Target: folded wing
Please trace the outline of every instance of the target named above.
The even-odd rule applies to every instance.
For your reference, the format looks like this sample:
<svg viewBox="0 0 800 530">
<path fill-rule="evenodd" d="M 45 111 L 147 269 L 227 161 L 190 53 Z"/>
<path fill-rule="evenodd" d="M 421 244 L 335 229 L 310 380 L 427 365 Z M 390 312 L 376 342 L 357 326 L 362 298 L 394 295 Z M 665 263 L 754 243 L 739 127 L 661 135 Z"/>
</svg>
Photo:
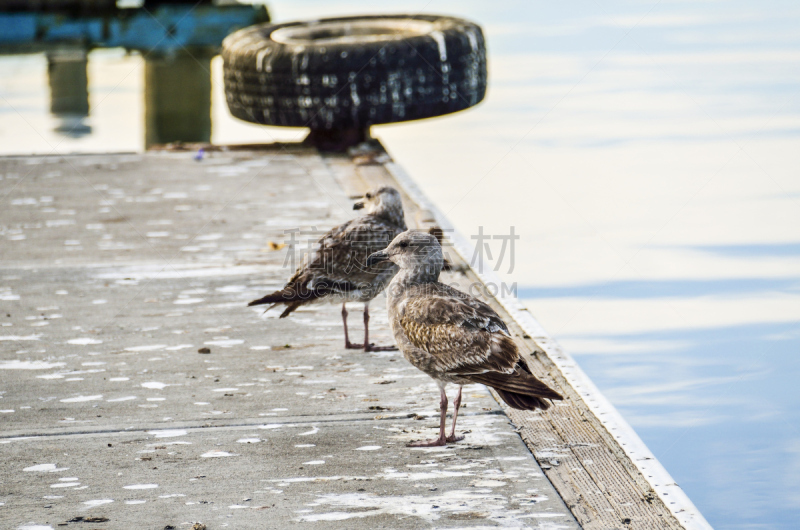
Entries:
<svg viewBox="0 0 800 530">
<path fill-rule="evenodd" d="M 278 304 L 286 304 L 286 310 L 281 314 L 281 318 L 287 316 L 298 307 L 316 299 L 362 291 L 368 292 L 373 296 L 378 294 L 383 285 L 375 285 L 376 279 L 395 266 L 390 263 L 383 263 L 369 267 L 365 266 L 366 259 L 370 254 L 384 249 L 400 231 L 379 218 L 365 216 L 339 225 L 323 235 L 317 242 L 317 248 L 308 255 L 283 288 L 251 302 L 247 305 Z"/>
<path fill-rule="evenodd" d="M 434 357 L 436 368 L 441 374 L 460 377 L 495 388 L 510 406 L 521 409 L 548 408 L 549 404 L 541 398 L 562 399 L 560 395 L 533 376 L 510 335 L 505 324 L 491 307 L 464 293 L 440 283 L 432 284 L 417 285 L 408 298 L 399 321 L 408 339 L 416 347 L 429 353 Z"/>
</svg>

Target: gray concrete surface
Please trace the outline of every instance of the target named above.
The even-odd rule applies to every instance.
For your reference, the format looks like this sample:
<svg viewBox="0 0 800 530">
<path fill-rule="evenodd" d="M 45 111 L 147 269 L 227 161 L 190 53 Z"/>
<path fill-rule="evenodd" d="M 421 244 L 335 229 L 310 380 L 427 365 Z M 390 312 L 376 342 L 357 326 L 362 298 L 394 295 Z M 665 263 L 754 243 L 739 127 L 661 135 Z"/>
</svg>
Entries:
<svg viewBox="0 0 800 530">
<path fill-rule="evenodd" d="M 197 521 L 214 528 L 282 528 L 291 523 L 322 528 L 578 528 L 577 524 L 496 402 L 482 386 L 465 387 L 465 402 L 458 430 L 466 432 L 466 441 L 440 449 L 409 449 L 405 442 L 435 435 L 439 390 L 397 354 L 344 351 L 339 306 L 314 306 L 278 320 L 278 312 L 246 307 L 246 302 L 282 284 L 290 271 L 284 244 L 288 229 L 299 229 L 297 255 L 306 249 L 305 239 L 355 215 L 324 161 L 308 152 L 214 153 L 196 162 L 192 152 L 0 159 L 2 264 L 0 278 L 0 528 L 189 528 Z M 372 304 L 371 338 L 379 343 L 390 343 L 383 297 Z M 362 332 L 360 306 L 352 305 L 350 320 L 355 336 Z"/>
</svg>

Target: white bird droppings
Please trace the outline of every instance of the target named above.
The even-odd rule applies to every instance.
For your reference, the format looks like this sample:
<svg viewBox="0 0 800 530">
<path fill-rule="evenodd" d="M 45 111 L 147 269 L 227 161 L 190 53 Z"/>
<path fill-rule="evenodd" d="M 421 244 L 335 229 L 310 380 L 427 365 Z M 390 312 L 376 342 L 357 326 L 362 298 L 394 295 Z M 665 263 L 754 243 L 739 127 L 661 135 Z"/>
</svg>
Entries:
<svg viewBox="0 0 800 530">
<path fill-rule="evenodd" d="M 0 361 L 0 369 L 12 369 L 37 370 L 46 369 L 64 366 L 66 364 L 62 362 L 54 363 L 50 363 L 42 361 L 29 361 L 11 360 L 9 361 Z"/>
<path fill-rule="evenodd" d="M 148 431 L 148 434 L 152 434 L 157 438 L 162 438 L 175 437 L 187 435 L 187 431 L 182 429 L 169 429 L 167 430 L 154 430 Z"/>
<path fill-rule="evenodd" d="M 153 389 L 159 389 L 159 390 L 163 389 L 168 386 L 167 384 L 159 382 L 146 382 L 141 384 L 142 388 Z"/>
<path fill-rule="evenodd" d="M 188 348 L 192 348 L 194 346 L 191 344 L 181 344 L 179 345 L 165 348 L 167 349 L 165 350 L 171 351 L 175 351 Z"/>
<path fill-rule="evenodd" d="M 71 398 L 61 399 L 60 402 L 65 403 L 72 403 L 92 401 L 102 400 L 103 396 L 101 395 L 92 395 L 90 396 L 79 396 Z"/>
<path fill-rule="evenodd" d="M 154 345 L 147 345 L 131 347 L 125 348 L 125 351 L 137 352 L 148 351 L 153 351 L 163 349 L 167 347 L 167 345 L 159 344 Z"/>
<path fill-rule="evenodd" d="M 65 471 L 70 468 L 58 468 L 56 464 L 40 464 L 38 465 L 31 466 L 23 469 L 23 471 L 28 472 L 56 472 Z"/>
<path fill-rule="evenodd" d="M 106 504 L 112 503 L 115 501 L 111 499 L 97 499 L 99 500 L 94 500 L 84 501 L 83 504 L 89 507 L 93 507 L 100 506 Z"/>
<path fill-rule="evenodd" d="M 84 337 L 85 338 L 81 338 L 71 339 L 66 342 L 72 345 L 93 345 L 100 344 L 103 342 L 102 340 Z"/>
<path fill-rule="evenodd" d="M 358 448 L 355 450 L 364 451 L 372 451 L 381 449 L 381 446 L 363 446 Z"/>
<path fill-rule="evenodd" d="M 58 483 L 50 485 L 50 488 L 61 488 L 78 486 L 81 484 L 78 482 L 60 482 L 62 483 Z"/>
<path fill-rule="evenodd" d="M 244 340 L 236 339 L 229 339 L 225 340 L 221 340 L 207 341 L 203 343 L 209 345 L 219 346 L 225 348 L 227 348 L 244 343 Z"/>
<path fill-rule="evenodd" d="M 200 455 L 203 458 L 228 457 L 231 456 L 240 456 L 237 454 L 235 454 L 224 451 L 218 450 L 212 450 Z"/>
<path fill-rule="evenodd" d="M 499 481 L 495 480 L 479 480 L 472 483 L 471 485 L 475 487 L 482 488 L 489 488 L 505 486 L 506 482 Z"/>
<path fill-rule="evenodd" d="M 10 335 L 0 336 L 0 341 L 38 341 L 42 334 L 35 334 L 33 335 L 22 336 L 14 335 Z"/>
<path fill-rule="evenodd" d="M 200 303 L 204 302 L 204 298 L 182 298 L 184 299 L 179 299 L 174 301 L 173 303 L 177 305 L 187 305 Z M 187 248 L 189 247 L 184 247 Z"/>
<path fill-rule="evenodd" d="M 216 288 L 216 292 L 227 293 L 234 293 L 245 292 L 247 289 L 247 287 L 243 285 L 230 285 Z"/>
<path fill-rule="evenodd" d="M 158 488 L 158 484 L 135 484 L 133 485 L 123 486 L 123 489 L 136 490 L 149 489 L 153 489 Z"/>
<path fill-rule="evenodd" d="M 316 434 L 320 431 L 319 430 L 317 427 L 313 427 L 311 430 L 303 433 L 299 433 L 299 436 L 306 436 Z"/>
</svg>

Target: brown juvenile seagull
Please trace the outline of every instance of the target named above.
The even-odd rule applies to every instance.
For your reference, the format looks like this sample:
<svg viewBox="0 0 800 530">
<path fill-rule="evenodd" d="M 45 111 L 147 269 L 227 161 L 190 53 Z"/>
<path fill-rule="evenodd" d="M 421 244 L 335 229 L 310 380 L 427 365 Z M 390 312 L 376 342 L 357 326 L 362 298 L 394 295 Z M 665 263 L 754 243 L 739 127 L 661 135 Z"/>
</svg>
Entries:
<svg viewBox="0 0 800 530">
<path fill-rule="evenodd" d="M 342 315 L 346 348 L 370 351 L 393 350 L 397 347 L 377 347 L 369 342 L 368 322 L 369 318 L 368 306 L 370 301 L 382 291 L 398 271 L 398 267 L 390 263 L 367 265 L 366 260 L 373 253 L 384 249 L 399 234 L 407 229 L 399 192 L 392 187 L 384 186 L 366 194 L 363 200 L 354 204 L 353 210 L 368 209 L 366 214 L 333 228 L 319 239 L 317 249 L 305 259 L 282 289 L 250 302 L 249 306 L 265 304 L 285 304 L 286 308 L 279 318 L 284 318 L 302 305 L 321 302 L 342 303 Z M 356 344 L 349 342 L 346 302 L 364 302 L 364 344 Z"/>
<path fill-rule="evenodd" d="M 534 377 L 510 335 L 507 326 L 489 306 L 473 297 L 439 282 L 443 261 L 442 248 L 434 235 L 408 230 L 395 238 L 387 248 L 370 256 L 366 263 L 372 264 L 390 261 L 398 265 L 401 269 L 389 285 L 387 302 L 390 322 L 397 344 L 409 362 L 436 380 L 441 391 L 439 438 L 408 444 L 416 447 L 439 446 L 465 438 L 454 434 L 461 398 L 461 385 L 479 383 L 492 387 L 510 407 L 522 410 L 548 409 L 551 405 L 546 399 L 562 400 L 562 396 Z M 453 424 L 449 436 L 445 436 L 447 401 L 445 386 L 449 383 L 460 385 L 454 402 Z"/>
</svg>

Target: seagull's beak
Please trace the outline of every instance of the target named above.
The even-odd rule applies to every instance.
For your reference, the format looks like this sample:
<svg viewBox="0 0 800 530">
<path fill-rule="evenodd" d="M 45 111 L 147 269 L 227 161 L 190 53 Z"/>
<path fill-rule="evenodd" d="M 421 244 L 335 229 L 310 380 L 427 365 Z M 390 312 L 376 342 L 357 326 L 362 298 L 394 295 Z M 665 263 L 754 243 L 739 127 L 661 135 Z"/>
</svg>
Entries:
<svg viewBox="0 0 800 530">
<path fill-rule="evenodd" d="M 353 206 L 353 210 L 359 210 L 364 208 L 365 206 L 365 204 L 363 200 L 356 202 Z"/>
<path fill-rule="evenodd" d="M 384 250 L 382 251 L 376 252 L 372 254 L 367 258 L 366 263 L 367 267 L 389 260 L 389 254 Z"/>
</svg>

